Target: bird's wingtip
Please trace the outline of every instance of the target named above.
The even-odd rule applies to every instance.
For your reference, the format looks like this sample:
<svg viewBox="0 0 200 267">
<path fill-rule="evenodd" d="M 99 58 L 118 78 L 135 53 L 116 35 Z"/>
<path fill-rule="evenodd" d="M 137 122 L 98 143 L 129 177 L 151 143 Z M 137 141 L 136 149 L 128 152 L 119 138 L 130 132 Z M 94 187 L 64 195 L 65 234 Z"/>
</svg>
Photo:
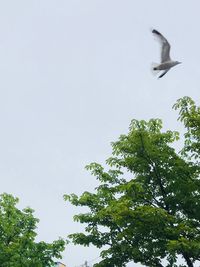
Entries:
<svg viewBox="0 0 200 267">
<path fill-rule="evenodd" d="M 156 34 L 161 35 L 160 32 L 159 33 L 156 29 L 152 29 L 152 33 Z"/>
</svg>

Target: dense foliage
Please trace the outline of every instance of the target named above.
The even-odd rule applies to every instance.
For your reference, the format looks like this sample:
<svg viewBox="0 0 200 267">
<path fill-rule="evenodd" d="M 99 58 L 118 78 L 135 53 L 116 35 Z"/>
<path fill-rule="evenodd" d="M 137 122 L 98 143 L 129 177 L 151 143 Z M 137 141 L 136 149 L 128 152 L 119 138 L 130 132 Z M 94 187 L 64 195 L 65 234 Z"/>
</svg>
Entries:
<svg viewBox="0 0 200 267">
<path fill-rule="evenodd" d="M 61 253 L 64 249 L 65 245 L 64 241 L 60 239 L 51 243 L 39 242 L 35 242 L 35 238 L 37 235 L 35 231 L 38 219 L 34 218 L 32 209 L 28 208 L 23 209 L 22 211 L 16 207 L 18 200 L 11 195 L 7 194 L 2 194 L 0 197 L 0 267 L 46 267 L 54 265 L 54 258 L 61 258 Z"/>
<path fill-rule="evenodd" d="M 128 135 L 122 135 L 117 142 L 112 143 L 113 151 L 112 157 L 107 160 L 109 170 L 105 171 L 101 165 L 93 163 L 87 167 L 99 181 L 99 185 L 94 192 L 85 192 L 79 197 L 74 194 L 65 196 L 73 205 L 87 207 L 88 212 L 76 215 L 75 220 L 86 225 L 84 233 L 75 233 L 70 235 L 73 243 L 87 246 L 91 244 L 103 249 L 101 253 L 102 260 L 94 266 L 102 267 L 125 266 L 129 261 L 139 262 L 145 266 L 158 267 L 192 266 L 200 261 L 200 181 L 199 177 L 200 171 L 200 108 L 196 106 L 193 100 L 187 96 L 178 100 L 174 106 L 179 112 L 179 119 L 185 127 L 184 142 L 182 150 L 178 153 L 174 148 L 174 144 L 179 138 L 179 133 L 171 131 L 162 131 L 162 121 L 158 119 L 147 121 L 132 120 Z M 185 265 L 180 265 L 177 260 L 179 256 L 184 260 Z"/>
</svg>

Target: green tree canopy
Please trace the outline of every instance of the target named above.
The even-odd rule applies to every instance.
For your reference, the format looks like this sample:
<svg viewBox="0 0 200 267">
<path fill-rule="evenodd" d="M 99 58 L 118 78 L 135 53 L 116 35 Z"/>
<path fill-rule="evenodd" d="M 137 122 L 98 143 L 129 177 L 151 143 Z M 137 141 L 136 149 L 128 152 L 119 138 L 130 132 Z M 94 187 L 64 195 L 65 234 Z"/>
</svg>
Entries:
<svg viewBox="0 0 200 267">
<path fill-rule="evenodd" d="M 38 219 L 34 218 L 33 214 L 33 210 L 30 208 L 26 208 L 21 211 L 16 206 L 19 200 L 11 195 L 3 193 L 0 197 L 0 267 L 46 267 L 51 266 L 55 263 L 53 259 L 56 258 L 61 258 L 61 253 L 64 249 L 66 243 L 61 239 L 57 240 L 52 243 L 39 242 L 35 242 L 35 238 L 37 235 L 35 231 Z"/>
<path fill-rule="evenodd" d="M 112 143 L 113 152 L 111 157 L 107 160 L 108 171 L 95 162 L 86 167 L 99 180 L 99 185 L 94 192 L 84 192 L 79 198 L 76 194 L 66 195 L 65 199 L 70 201 L 73 205 L 86 207 L 88 212 L 76 215 L 73 219 L 85 225 L 85 233 L 74 233 L 70 235 L 73 243 L 87 246 L 91 244 L 103 249 L 101 253 L 102 260 L 94 266 L 103 267 L 124 266 L 131 261 L 138 262 L 146 266 L 159 267 L 194 266 L 194 263 L 200 261 L 200 181 L 199 177 L 200 169 L 200 108 L 196 106 L 193 100 L 187 96 L 178 100 L 174 106 L 179 112 L 179 119 L 185 127 L 184 144 L 181 152 L 176 152 L 173 145 L 179 138 L 179 132 L 162 131 L 162 121 L 158 119 L 152 119 L 148 121 L 132 120 L 127 136 L 122 134 L 117 142 Z M 178 264 L 177 257 L 183 257 L 185 265 Z"/>
</svg>

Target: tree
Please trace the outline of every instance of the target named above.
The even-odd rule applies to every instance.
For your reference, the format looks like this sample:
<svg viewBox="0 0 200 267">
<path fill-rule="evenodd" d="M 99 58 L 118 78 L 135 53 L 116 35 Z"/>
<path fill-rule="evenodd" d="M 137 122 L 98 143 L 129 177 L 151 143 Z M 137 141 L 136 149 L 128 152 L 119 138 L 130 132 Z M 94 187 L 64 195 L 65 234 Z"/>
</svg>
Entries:
<svg viewBox="0 0 200 267">
<path fill-rule="evenodd" d="M 200 171 L 200 108 L 196 106 L 193 100 L 187 96 L 178 100 L 174 106 L 179 112 L 179 120 L 185 125 L 184 144 L 182 149 L 178 154 L 172 144 L 181 138 L 178 132 L 168 131 L 162 131 L 162 121 L 158 119 L 152 119 L 148 121 L 132 120 L 127 136 L 122 134 L 117 142 L 112 143 L 113 152 L 111 157 L 106 162 L 108 166 L 107 172 L 100 164 L 93 163 L 86 167 L 99 180 L 99 185 L 94 192 L 84 192 L 79 198 L 76 194 L 65 195 L 65 199 L 70 201 L 73 205 L 86 207 L 88 212 L 76 215 L 73 220 L 86 224 L 85 233 L 74 233 L 70 235 L 73 243 L 88 246 L 92 244 L 99 248 L 103 248 L 101 254 L 102 260 L 95 267 L 124 266 L 131 261 L 153 267 L 161 267 L 166 266 L 170 267 L 185 266 L 193 267 L 195 262 L 200 261 L 200 181 L 199 177 Z M 186 265 L 178 265 L 178 257 L 182 257 Z"/>
<path fill-rule="evenodd" d="M 61 239 L 57 240 L 52 243 L 39 242 L 35 242 L 35 238 L 37 235 L 35 231 L 37 224 L 39 220 L 33 217 L 33 210 L 30 208 L 26 208 L 21 211 L 16 206 L 19 200 L 11 195 L 3 193 L 0 197 L 0 263 L 1 267 L 46 267 L 54 265 L 54 258 L 61 258 L 61 253 L 64 249 L 66 243 Z"/>
</svg>

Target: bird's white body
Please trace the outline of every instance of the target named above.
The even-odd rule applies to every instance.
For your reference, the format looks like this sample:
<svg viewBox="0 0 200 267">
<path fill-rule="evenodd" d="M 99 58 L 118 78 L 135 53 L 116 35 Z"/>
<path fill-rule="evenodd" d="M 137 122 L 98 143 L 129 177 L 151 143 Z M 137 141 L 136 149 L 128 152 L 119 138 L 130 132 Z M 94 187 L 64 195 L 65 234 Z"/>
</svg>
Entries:
<svg viewBox="0 0 200 267">
<path fill-rule="evenodd" d="M 182 62 L 176 61 L 171 60 L 170 55 L 170 45 L 166 38 L 160 33 L 156 30 L 155 29 L 151 31 L 159 40 L 161 44 L 161 63 L 159 64 L 154 64 L 152 70 L 156 72 L 164 70 L 163 71 L 163 73 L 157 78 L 160 78 L 164 76 L 171 68 L 181 63 Z"/>
</svg>

